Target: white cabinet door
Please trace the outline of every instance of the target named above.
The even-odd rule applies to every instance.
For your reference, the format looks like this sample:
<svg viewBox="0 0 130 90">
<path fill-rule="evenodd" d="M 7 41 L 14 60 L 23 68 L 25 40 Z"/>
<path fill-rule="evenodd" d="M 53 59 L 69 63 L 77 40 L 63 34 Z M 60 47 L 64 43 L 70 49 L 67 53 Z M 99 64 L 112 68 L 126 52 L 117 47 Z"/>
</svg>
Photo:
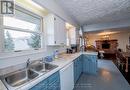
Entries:
<svg viewBox="0 0 130 90">
<path fill-rule="evenodd" d="M 53 18 L 55 18 L 54 21 L 55 19 L 54 24 L 54 33 L 55 43 L 56 45 L 60 45 L 60 38 L 59 40 L 60 37 L 60 33 L 59 35 L 60 32 L 59 31 L 60 27 L 59 29 L 60 23 L 60 18 L 56 16 Z"/>
<path fill-rule="evenodd" d="M 59 25 L 59 31 L 60 39 L 59 37 L 60 44 L 66 44 L 66 35 L 65 22 L 64 20 L 60 19 L 59 22 L 60 22 Z"/>
<path fill-rule="evenodd" d="M 66 44 L 66 32 L 65 25 L 65 21 L 56 16 L 55 15 L 56 20 L 55 21 L 55 39 L 57 42 L 57 44 L 61 45 L 62 44 Z"/>
<path fill-rule="evenodd" d="M 46 16 L 44 20 L 46 21 L 44 21 L 45 23 L 44 27 L 46 27 L 45 30 L 47 30 L 47 44 L 50 45 L 57 45 L 66 44 L 66 34 L 65 25 L 65 21 L 58 17 L 58 16 L 51 14 L 50 13 L 47 17 Z"/>
<path fill-rule="evenodd" d="M 47 39 L 47 45 L 54 45 L 55 44 L 54 31 L 54 15 L 52 14 L 47 15 L 44 19 L 44 29 L 46 33 Z"/>
<path fill-rule="evenodd" d="M 61 31 L 62 35 L 61 33 L 62 37 L 62 41 L 61 42 L 65 45 L 66 45 L 67 37 L 66 33 L 67 35 L 67 31 L 65 27 L 65 21 L 62 21 L 62 33 Z"/>
<path fill-rule="evenodd" d="M 72 63 L 68 65 L 62 69 L 60 71 L 60 78 L 61 90 L 73 90 L 74 86 L 74 76 L 73 65 L 73 61 Z"/>
<path fill-rule="evenodd" d="M 71 44 L 76 44 L 76 28 L 74 27 L 69 29 L 70 41 Z"/>
</svg>

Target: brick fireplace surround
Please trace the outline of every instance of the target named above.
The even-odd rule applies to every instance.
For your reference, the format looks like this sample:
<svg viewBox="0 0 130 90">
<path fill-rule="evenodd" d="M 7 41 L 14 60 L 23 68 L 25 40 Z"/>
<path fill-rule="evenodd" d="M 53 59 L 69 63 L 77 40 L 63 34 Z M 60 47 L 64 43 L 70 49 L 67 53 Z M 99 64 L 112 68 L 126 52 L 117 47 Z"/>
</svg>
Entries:
<svg viewBox="0 0 130 90">
<path fill-rule="evenodd" d="M 117 48 L 118 44 L 118 40 L 114 39 L 112 40 L 97 40 L 96 43 L 96 48 L 98 51 L 103 50 L 104 52 L 104 56 L 107 58 L 113 55 L 114 58 L 115 56 L 115 51 Z"/>
</svg>

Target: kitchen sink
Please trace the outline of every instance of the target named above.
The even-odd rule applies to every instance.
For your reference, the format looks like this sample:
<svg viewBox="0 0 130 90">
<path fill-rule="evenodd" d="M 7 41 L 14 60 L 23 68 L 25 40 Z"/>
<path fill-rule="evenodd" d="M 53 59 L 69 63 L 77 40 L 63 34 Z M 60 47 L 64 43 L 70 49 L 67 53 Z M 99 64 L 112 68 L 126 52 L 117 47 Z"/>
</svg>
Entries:
<svg viewBox="0 0 130 90">
<path fill-rule="evenodd" d="M 58 67 L 59 66 L 47 63 L 44 63 L 40 61 L 35 61 L 37 62 L 32 63 L 30 68 L 38 72 L 42 73 L 46 73 Z"/>
<path fill-rule="evenodd" d="M 23 69 L 16 71 L 12 73 L 10 73 L 6 75 L 2 76 L 4 77 L 4 81 L 9 85 L 13 87 L 19 86 L 31 80 L 32 80 L 38 76 L 39 74 L 30 69 Z"/>
<path fill-rule="evenodd" d="M 13 88 L 13 87 L 15 88 L 28 82 L 32 80 L 33 80 L 39 76 L 44 74 L 56 68 L 57 67 L 59 66 L 48 63 L 42 62 L 42 60 L 36 60 L 38 61 L 34 61 L 30 63 L 30 61 L 27 62 L 27 67 L 16 71 L 11 73 L 6 74 L 0 77 L 0 78 L 7 87 L 9 87 Z"/>
</svg>

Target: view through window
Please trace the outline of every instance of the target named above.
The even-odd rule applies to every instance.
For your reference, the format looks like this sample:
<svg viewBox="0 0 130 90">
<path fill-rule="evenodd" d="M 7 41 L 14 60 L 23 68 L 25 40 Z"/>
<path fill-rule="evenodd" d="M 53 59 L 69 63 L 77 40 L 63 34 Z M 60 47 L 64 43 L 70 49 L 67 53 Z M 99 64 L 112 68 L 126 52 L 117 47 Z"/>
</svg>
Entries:
<svg viewBox="0 0 130 90">
<path fill-rule="evenodd" d="M 42 42 L 41 37 L 41 18 L 36 16 L 33 16 L 32 14 L 22 11 L 16 10 L 16 12 L 14 16 L 13 17 L 11 16 L 4 16 L 3 18 L 4 34 L 4 50 L 7 51 L 12 51 L 23 50 L 34 49 L 41 48 L 41 40 Z"/>
</svg>

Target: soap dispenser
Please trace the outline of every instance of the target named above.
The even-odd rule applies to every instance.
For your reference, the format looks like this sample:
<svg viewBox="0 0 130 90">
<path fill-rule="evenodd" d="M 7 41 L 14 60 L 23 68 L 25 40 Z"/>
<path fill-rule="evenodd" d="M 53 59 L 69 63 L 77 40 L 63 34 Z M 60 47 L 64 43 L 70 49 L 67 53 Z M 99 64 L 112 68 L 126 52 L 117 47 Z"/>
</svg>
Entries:
<svg viewBox="0 0 130 90">
<path fill-rule="evenodd" d="M 58 50 L 55 50 L 54 53 L 54 58 L 57 59 L 58 58 L 58 54 L 59 54 Z"/>
</svg>

